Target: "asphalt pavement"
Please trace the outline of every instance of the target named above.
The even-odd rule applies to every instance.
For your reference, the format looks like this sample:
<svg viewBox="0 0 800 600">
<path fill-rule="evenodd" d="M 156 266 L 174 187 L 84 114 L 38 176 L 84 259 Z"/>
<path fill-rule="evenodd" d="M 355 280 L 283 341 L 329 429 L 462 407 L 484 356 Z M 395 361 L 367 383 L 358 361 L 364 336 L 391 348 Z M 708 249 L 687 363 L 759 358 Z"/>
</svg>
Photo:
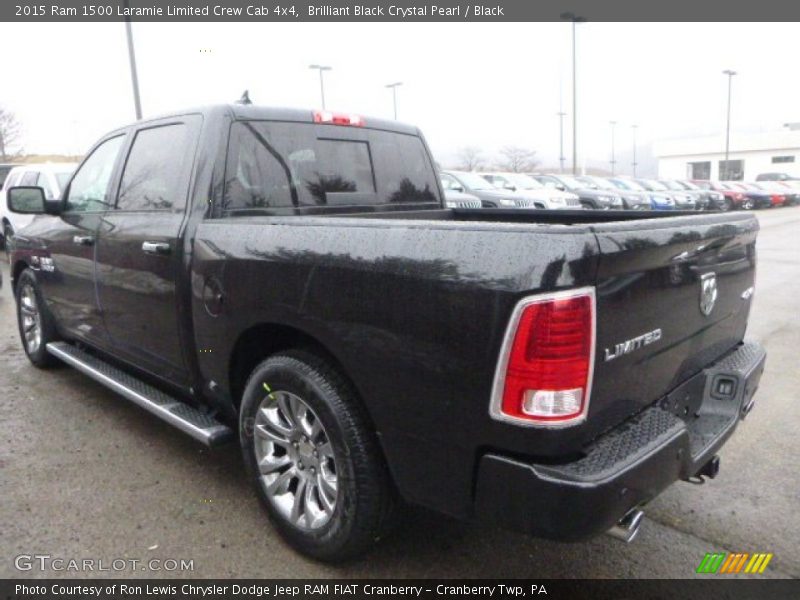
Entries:
<svg viewBox="0 0 800 600">
<path fill-rule="evenodd" d="M 420 509 L 410 510 L 399 529 L 362 560 L 335 567 L 305 559 L 286 546 L 271 528 L 245 477 L 236 445 L 209 450 L 78 372 L 66 367 L 43 372 L 29 365 L 19 342 L 7 265 L 2 265 L 4 282 L 0 302 L 0 577 L 75 577 L 69 562 L 58 563 L 64 570 L 41 570 L 25 556 L 48 555 L 53 559 L 95 560 L 93 576 L 264 577 L 447 577 L 691 578 L 706 552 L 770 552 L 775 555 L 762 577 L 800 577 L 800 362 L 800 207 L 760 211 L 757 282 L 748 335 L 765 345 L 769 356 L 754 410 L 722 450 L 720 476 L 702 485 L 677 482 L 645 509 L 647 517 L 635 542 L 626 545 L 605 535 L 586 543 L 562 544 L 456 521 Z M 192 561 L 192 570 L 174 571 L 172 561 Z"/>
</svg>

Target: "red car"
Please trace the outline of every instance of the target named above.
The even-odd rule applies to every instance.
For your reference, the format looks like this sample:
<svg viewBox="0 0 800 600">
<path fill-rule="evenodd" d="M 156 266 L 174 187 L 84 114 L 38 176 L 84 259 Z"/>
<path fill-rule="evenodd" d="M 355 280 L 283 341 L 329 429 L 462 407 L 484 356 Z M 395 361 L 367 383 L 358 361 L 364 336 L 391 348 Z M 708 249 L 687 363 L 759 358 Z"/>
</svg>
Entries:
<svg viewBox="0 0 800 600">
<path fill-rule="evenodd" d="M 771 194 L 783 197 L 783 202 L 774 205 L 790 206 L 800 204 L 800 186 L 793 187 L 789 182 L 775 181 L 762 181 L 754 184 L 759 188 Z"/>
<path fill-rule="evenodd" d="M 754 183 L 739 184 L 749 191 L 767 195 L 769 196 L 770 204 L 772 208 L 784 205 L 786 201 L 786 195 L 773 189 L 770 189 L 760 184 Z"/>
<path fill-rule="evenodd" d="M 748 198 L 744 192 L 736 189 L 731 189 L 725 184 L 717 181 L 699 180 L 690 180 L 696 185 L 702 189 L 709 190 L 713 190 L 724 194 L 724 201 L 720 209 L 726 211 L 745 208 L 752 208 L 752 206 L 747 206 L 748 202 Z"/>
</svg>

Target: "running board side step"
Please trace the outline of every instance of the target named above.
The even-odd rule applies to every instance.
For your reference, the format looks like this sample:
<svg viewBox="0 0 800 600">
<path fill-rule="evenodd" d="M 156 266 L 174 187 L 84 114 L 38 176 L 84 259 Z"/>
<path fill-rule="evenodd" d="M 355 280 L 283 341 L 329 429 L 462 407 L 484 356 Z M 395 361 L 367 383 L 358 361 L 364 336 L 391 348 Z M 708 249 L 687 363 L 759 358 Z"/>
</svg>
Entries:
<svg viewBox="0 0 800 600">
<path fill-rule="evenodd" d="M 199 441 L 210 447 L 225 443 L 235 436 L 231 428 L 196 408 L 171 396 L 116 367 L 66 342 L 52 342 L 47 344 L 46 349 L 51 354 L 105 386 L 118 393 L 158 417 Z"/>
</svg>

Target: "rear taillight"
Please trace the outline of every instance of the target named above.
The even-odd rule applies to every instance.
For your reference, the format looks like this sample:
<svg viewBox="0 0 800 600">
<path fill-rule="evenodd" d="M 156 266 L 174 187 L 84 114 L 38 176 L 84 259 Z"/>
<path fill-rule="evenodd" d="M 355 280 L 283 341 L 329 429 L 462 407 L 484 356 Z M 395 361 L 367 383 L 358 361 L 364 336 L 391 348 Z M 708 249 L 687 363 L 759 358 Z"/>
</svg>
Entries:
<svg viewBox="0 0 800 600">
<path fill-rule="evenodd" d="M 522 425 L 559 426 L 573 425 L 585 420 L 590 397 L 595 345 L 595 297 L 593 287 L 524 298 L 514 309 L 503 344 L 495 378 L 490 412 L 494 418 L 515 422 Z"/>
<path fill-rule="evenodd" d="M 340 113 L 328 111 L 314 111 L 313 118 L 315 123 L 322 123 L 338 125 L 357 126 L 364 126 L 364 121 L 362 117 L 354 114 Z"/>
</svg>

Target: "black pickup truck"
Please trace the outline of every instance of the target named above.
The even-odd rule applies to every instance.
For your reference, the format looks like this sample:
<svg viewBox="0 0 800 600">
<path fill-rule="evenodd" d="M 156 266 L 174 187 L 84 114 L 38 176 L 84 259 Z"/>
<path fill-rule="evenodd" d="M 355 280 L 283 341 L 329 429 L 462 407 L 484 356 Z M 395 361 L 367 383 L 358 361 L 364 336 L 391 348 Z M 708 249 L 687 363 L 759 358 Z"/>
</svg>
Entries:
<svg viewBox="0 0 800 600">
<path fill-rule="evenodd" d="M 276 527 L 299 551 L 323 560 L 344 559 L 368 548 L 390 524 L 402 501 L 555 539 L 579 540 L 607 531 L 629 541 L 638 529 L 643 506 L 673 482 L 715 476 L 719 467 L 717 452 L 751 408 L 766 356 L 759 344 L 744 341 L 754 284 L 757 220 L 750 214 L 446 209 L 433 160 L 419 131 L 407 125 L 346 114 L 232 105 L 198 109 L 133 124 L 102 137 L 76 170 L 60 201 L 46 202 L 40 188 L 18 187 L 7 191 L 11 210 L 41 215 L 13 239 L 11 272 L 22 342 L 30 361 L 39 368 L 66 362 L 209 446 L 238 439 L 250 478 Z"/>
</svg>

